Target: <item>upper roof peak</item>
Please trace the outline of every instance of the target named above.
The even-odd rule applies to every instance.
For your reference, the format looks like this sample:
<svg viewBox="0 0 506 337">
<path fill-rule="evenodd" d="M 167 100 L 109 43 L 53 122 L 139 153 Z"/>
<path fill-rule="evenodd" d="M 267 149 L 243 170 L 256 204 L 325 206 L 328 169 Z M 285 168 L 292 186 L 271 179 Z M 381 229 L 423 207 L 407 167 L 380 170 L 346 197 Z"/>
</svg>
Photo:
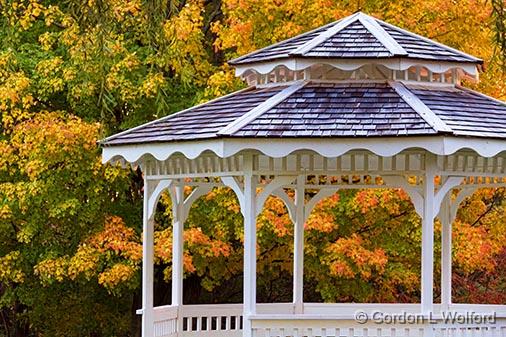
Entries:
<svg viewBox="0 0 506 337">
<path fill-rule="evenodd" d="M 442 44 L 392 25 L 361 12 L 352 15 L 313 30 L 253 52 L 230 61 L 232 65 L 242 65 L 283 59 L 298 58 L 353 59 L 376 59 L 407 58 L 439 62 L 466 63 L 473 63 L 482 64 L 482 60 Z"/>
</svg>

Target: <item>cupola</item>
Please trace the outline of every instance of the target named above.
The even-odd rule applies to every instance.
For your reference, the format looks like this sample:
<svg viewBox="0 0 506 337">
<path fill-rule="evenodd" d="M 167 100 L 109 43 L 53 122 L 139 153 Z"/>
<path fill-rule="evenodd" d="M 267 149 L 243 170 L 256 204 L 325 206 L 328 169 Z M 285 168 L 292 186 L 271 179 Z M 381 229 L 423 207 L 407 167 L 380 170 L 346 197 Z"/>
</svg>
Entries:
<svg viewBox="0 0 506 337">
<path fill-rule="evenodd" d="M 296 151 L 309 150 L 329 156 L 339 155 L 357 146 L 364 151 L 396 153 L 408 148 L 422 148 L 442 154 L 452 153 L 462 148 L 497 153 L 503 150 L 506 137 L 506 103 L 464 87 L 459 83 L 464 79 L 477 81 L 482 60 L 361 13 L 357 13 L 341 20 L 232 60 L 230 64 L 236 68 L 236 73 L 250 85 L 246 88 L 109 137 L 102 142 L 105 159 L 122 157 L 132 162 L 148 154 L 158 159 L 165 159 L 178 152 L 193 158 L 207 151 L 226 157 L 242 151 L 258 151 L 276 157 L 287 155 Z"/>
<path fill-rule="evenodd" d="M 395 80 L 460 84 L 462 79 L 478 80 L 478 68 L 483 64 L 482 60 L 362 13 L 358 12 L 350 16 L 316 29 L 237 58 L 228 63 L 236 67 L 236 74 L 246 80 L 249 85 L 262 84 L 300 80 Z"/>
</svg>

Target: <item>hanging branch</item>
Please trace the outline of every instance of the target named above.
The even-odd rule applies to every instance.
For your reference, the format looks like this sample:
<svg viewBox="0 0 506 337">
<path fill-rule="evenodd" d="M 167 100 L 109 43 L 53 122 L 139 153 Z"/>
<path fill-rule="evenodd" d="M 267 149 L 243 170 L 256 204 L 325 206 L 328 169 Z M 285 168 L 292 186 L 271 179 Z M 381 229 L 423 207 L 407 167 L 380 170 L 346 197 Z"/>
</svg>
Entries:
<svg viewBox="0 0 506 337">
<path fill-rule="evenodd" d="M 491 0 L 492 8 L 492 16 L 495 22 L 495 41 L 497 45 L 499 50 L 499 54 L 500 62 L 504 70 L 506 70 L 506 0 Z"/>
</svg>

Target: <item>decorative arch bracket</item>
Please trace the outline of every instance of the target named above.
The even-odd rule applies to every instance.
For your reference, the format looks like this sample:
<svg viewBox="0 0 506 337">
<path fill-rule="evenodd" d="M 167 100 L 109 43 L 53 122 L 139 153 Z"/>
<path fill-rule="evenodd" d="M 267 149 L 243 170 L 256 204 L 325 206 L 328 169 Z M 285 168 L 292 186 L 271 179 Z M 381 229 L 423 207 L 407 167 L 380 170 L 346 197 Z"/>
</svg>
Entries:
<svg viewBox="0 0 506 337">
<path fill-rule="evenodd" d="M 323 188 L 307 202 L 304 207 L 304 223 L 307 221 L 311 213 L 318 203 L 322 200 L 333 195 L 338 192 L 340 188 L 339 188 L 333 187 L 335 188 Z"/>
<path fill-rule="evenodd" d="M 451 190 L 458 186 L 462 184 L 462 183 L 465 178 L 463 177 L 457 177 L 451 176 L 453 177 L 448 177 L 446 180 L 436 192 L 434 198 L 434 214 L 439 214 L 443 200 Z"/>
<path fill-rule="evenodd" d="M 148 193 L 149 197 L 147 215 L 151 221 L 155 213 L 157 204 L 163 192 L 168 190 L 172 201 L 174 217 L 183 222 L 187 219 L 191 207 L 196 200 L 210 192 L 212 190 L 212 186 L 207 185 L 201 186 L 197 186 L 186 198 L 184 195 L 184 186 L 178 183 L 177 180 L 167 179 L 160 180 L 148 180 Z"/>
<path fill-rule="evenodd" d="M 296 176 L 278 176 L 265 186 L 261 192 L 257 194 L 255 205 L 256 205 L 255 213 L 256 217 L 260 214 L 267 199 L 271 195 L 279 197 L 285 204 L 290 214 L 290 217 L 293 218 L 292 214 L 295 214 L 295 207 L 292 201 L 284 191 L 282 187 L 291 184 L 296 178 Z M 242 214 L 244 215 L 245 203 L 244 189 L 239 181 L 237 177 L 230 176 L 226 176 L 221 178 L 224 185 L 232 189 L 236 195 L 240 205 Z"/>
<path fill-rule="evenodd" d="M 149 181 L 149 179 L 147 183 L 148 193 L 149 197 L 148 204 L 148 208 L 147 213 L 148 219 L 152 219 L 154 215 L 155 209 L 156 211 L 156 206 L 162 193 L 173 185 L 173 180 L 161 180 Z"/>
<path fill-rule="evenodd" d="M 422 192 L 420 188 L 412 185 L 407 181 L 405 177 L 401 176 L 383 176 L 382 179 L 386 183 L 386 187 L 402 188 L 410 197 L 415 209 L 415 210 L 420 217 L 423 217 L 424 207 L 424 198 Z"/>
</svg>

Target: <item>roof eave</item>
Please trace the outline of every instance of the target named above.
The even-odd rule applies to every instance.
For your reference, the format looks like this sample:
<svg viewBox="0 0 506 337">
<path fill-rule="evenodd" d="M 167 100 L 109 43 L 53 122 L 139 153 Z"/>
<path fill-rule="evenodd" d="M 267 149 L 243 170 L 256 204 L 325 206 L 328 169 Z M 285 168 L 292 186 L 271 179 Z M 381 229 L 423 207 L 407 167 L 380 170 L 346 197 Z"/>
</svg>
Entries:
<svg viewBox="0 0 506 337">
<path fill-rule="evenodd" d="M 313 138 L 275 138 L 271 137 L 261 138 L 250 137 L 246 138 L 229 137 L 184 141 L 162 142 L 109 146 L 103 147 L 103 162 L 122 160 L 132 163 L 137 163 L 147 156 L 162 161 L 178 153 L 193 160 L 205 152 L 210 152 L 221 158 L 229 157 L 243 151 L 257 151 L 266 155 L 277 158 L 286 156 L 300 150 L 312 151 L 326 157 L 336 157 L 354 150 L 366 150 L 380 156 L 392 156 L 408 149 L 422 149 L 437 155 L 450 155 L 460 150 L 466 149 L 471 150 L 484 157 L 492 157 L 506 151 L 506 138 L 479 137 L 435 134 L 431 135 L 373 137 Z"/>
<path fill-rule="evenodd" d="M 456 61 L 448 60 L 442 61 L 402 56 L 363 58 L 344 57 L 340 58 L 330 57 L 292 57 L 287 56 L 252 62 L 244 62 L 235 66 L 235 70 L 236 76 L 240 76 L 250 69 L 261 74 L 266 74 L 272 71 L 279 66 L 283 66 L 293 71 L 300 71 L 317 64 L 326 64 L 345 71 L 350 71 L 355 70 L 366 64 L 374 63 L 382 65 L 392 70 L 405 70 L 412 66 L 423 66 L 435 73 L 442 73 L 454 68 L 460 68 L 470 75 L 475 76 L 480 70 L 480 64 L 476 61 Z"/>
<path fill-rule="evenodd" d="M 375 60 L 384 59 L 388 60 L 393 59 L 405 59 L 425 61 L 440 62 L 458 63 L 471 64 L 483 65 L 485 61 L 481 59 L 471 60 L 462 60 L 458 61 L 448 60 L 438 60 L 427 58 L 412 57 L 408 55 L 394 55 L 387 57 L 340 57 L 338 58 L 330 56 L 319 56 L 317 57 L 294 53 L 287 54 L 289 55 L 275 57 L 252 61 L 240 61 L 232 63 L 232 61 L 227 62 L 230 65 L 236 66 L 253 65 L 258 65 L 258 64 L 282 60 L 297 59 L 323 59 L 328 60 L 333 59 L 338 60 L 342 59 L 347 60 L 358 59 L 356 60 L 364 59 L 368 59 Z"/>
</svg>

